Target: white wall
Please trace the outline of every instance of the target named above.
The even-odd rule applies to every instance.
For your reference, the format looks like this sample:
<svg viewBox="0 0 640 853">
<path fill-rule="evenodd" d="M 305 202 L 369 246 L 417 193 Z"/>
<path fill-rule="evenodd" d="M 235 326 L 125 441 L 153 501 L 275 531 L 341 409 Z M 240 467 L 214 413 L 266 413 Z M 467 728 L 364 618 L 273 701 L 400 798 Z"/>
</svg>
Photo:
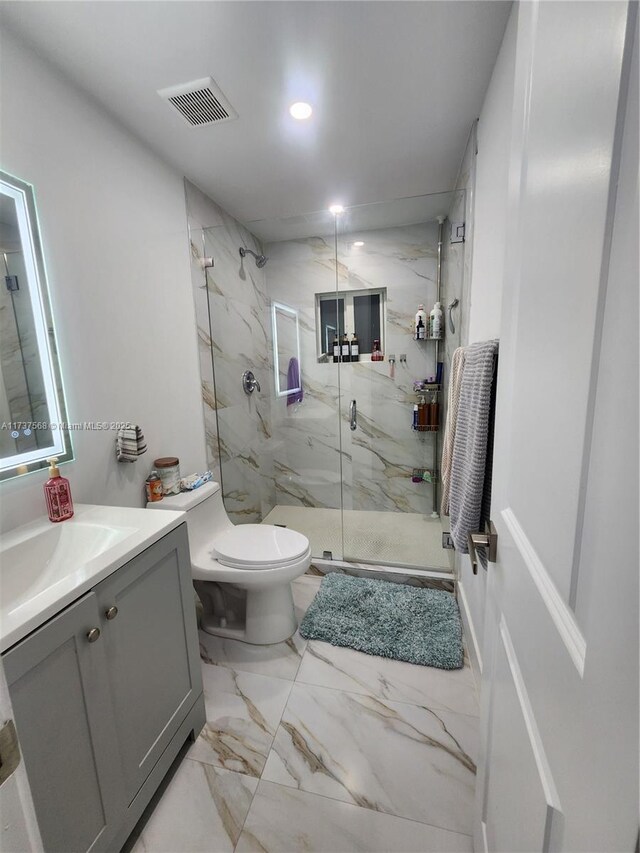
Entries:
<svg viewBox="0 0 640 853">
<path fill-rule="evenodd" d="M 2 106 L 2 168 L 35 186 L 70 422 L 130 420 L 143 426 L 149 452 L 133 465 L 115 462 L 114 432 L 74 432 L 75 461 L 64 466 L 62 473 L 70 479 L 74 501 L 142 506 L 143 483 L 155 456 L 178 454 L 184 473 L 205 467 L 205 450 L 193 301 L 191 291 L 183 180 L 97 106 L 8 34 L 3 33 L 0 75 Z M 42 489 L 46 470 L 0 484 L 3 530 L 45 513 Z"/>
<path fill-rule="evenodd" d="M 472 265 L 469 292 L 461 309 L 468 314 L 467 322 L 463 322 L 463 345 L 500 336 L 504 262 L 506 246 L 508 173 L 518 8 L 514 5 L 507 26 L 500 51 L 480 114 L 477 131 L 477 150 L 473 212 L 473 244 L 466 247 L 467 252 L 472 251 Z M 459 583 L 459 596 L 470 642 L 470 652 L 476 671 L 481 670 L 486 576 L 482 569 L 474 577 L 468 555 L 456 554 Z"/>
</svg>

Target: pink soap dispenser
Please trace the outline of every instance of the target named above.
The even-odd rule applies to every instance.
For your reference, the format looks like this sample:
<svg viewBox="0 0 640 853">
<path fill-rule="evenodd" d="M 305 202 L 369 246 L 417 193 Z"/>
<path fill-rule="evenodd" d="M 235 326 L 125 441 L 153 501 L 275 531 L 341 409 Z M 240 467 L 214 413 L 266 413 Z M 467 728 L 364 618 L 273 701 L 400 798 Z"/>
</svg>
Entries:
<svg viewBox="0 0 640 853">
<path fill-rule="evenodd" d="M 44 490 L 49 519 L 52 522 L 59 522 L 71 518 L 74 514 L 70 485 L 69 480 L 61 476 L 57 464 L 58 458 L 52 457 L 46 460 L 50 463 L 49 473 L 50 478 L 44 485 Z"/>
</svg>

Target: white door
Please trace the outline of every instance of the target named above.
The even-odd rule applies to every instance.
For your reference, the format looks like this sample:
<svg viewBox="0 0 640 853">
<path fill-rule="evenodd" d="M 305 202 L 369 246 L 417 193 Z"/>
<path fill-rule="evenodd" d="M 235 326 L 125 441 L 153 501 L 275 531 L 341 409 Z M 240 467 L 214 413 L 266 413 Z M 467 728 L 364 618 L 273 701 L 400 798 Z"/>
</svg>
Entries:
<svg viewBox="0 0 640 853">
<path fill-rule="evenodd" d="M 495 442 L 492 517 L 498 532 L 498 562 L 488 566 L 481 721 L 481 745 L 474 836 L 475 851 L 633 851 L 638 830 L 638 73 L 633 2 L 524 2 L 519 8 L 514 110 L 509 191 L 509 227 L 501 334 Z"/>
</svg>

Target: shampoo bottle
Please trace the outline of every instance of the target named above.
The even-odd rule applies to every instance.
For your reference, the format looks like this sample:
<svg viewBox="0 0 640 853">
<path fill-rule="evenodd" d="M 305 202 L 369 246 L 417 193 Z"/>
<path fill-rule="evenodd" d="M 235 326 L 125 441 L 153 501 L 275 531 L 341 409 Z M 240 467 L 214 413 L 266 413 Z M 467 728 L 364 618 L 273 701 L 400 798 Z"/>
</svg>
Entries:
<svg viewBox="0 0 640 853">
<path fill-rule="evenodd" d="M 59 522 L 71 518 L 74 514 L 73 504 L 71 494 L 69 480 L 61 476 L 57 464 L 58 458 L 52 457 L 47 460 L 50 464 L 49 472 L 50 478 L 44 485 L 44 490 L 48 514 L 50 522 Z"/>
<path fill-rule="evenodd" d="M 442 339 L 442 328 L 443 314 L 440 302 L 436 302 L 430 314 L 430 327 L 431 337 L 437 339 Z"/>
<path fill-rule="evenodd" d="M 354 333 L 351 340 L 350 345 L 350 359 L 353 363 L 359 361 L 359 341 L 356 333 Z"/>
<path fill-rule="evenodd" d="M 346 331 L 343 335 L 341 343 L 341 362 L 350 362 L 350 347 Z"/>
<path fill-rule="evenodd" d="M 333 341 L 333 362 L 337 364 L 340 360 L 340 345 L 337 333 L 335 333 Z"/>
</svg>

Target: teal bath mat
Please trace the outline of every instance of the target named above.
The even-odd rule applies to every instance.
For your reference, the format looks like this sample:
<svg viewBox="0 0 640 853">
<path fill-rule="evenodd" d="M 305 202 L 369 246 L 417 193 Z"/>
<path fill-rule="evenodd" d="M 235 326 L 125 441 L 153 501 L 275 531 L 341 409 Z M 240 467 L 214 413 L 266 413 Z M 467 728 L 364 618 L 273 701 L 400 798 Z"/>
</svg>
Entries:
<svg viewBox="0 0 640 853">
<path fill-rule="evenodd" d="M 377 580 L 355 577 L 333 572 L 325 576 L 317 594 L 302 620 L 299 631 L 304 638 L 322 640 L 337 646 L 349 647 L 370 654 L 445 669 L 455 669 L 463 667 L 462 627 L 457 603 L 452 593 Z"/>
</svg>

